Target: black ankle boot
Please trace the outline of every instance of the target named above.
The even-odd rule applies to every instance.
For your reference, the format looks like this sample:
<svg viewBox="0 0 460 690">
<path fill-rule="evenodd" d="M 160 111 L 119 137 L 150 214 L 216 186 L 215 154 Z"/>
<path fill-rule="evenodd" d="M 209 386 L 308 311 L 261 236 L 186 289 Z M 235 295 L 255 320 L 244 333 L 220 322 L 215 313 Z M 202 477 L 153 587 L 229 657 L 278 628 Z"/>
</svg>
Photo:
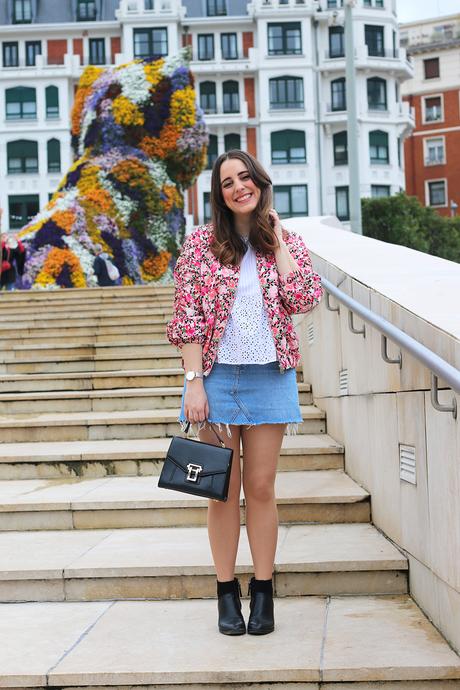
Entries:
<svg viewBox="0 0 460 690">
<path fill-rule="evenodd" d="M 217 581 L 218 609 L 219 618 L 218 623 L 219 631 L 224 634 L 229 635 L 241 635 L 246 633 L 246 625 L 241 610 L 241 589 L 238 579 L 235 578 L 231 581 L 221 582 Z"/>
<path fill-rule="evenodd" d="M 247 630 L 248 634 L 261 635 L 269 633 L 274 630 L 274 619 L 273 588 L 272 579 L 268 580 L 258 580 L 252 577 L 249 583 L 248 594 L 251 594 L 250 607 L 250 613 Z"/>
</svg>

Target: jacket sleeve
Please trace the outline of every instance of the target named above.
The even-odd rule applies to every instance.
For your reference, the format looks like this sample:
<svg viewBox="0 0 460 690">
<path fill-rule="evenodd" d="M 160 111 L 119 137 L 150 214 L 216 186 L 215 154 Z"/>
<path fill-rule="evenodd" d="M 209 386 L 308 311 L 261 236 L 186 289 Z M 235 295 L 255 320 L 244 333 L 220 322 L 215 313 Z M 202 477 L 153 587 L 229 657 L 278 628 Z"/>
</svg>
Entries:
<svg viewBox="0 0 460 690">
<path fill-rule="evenodd" d="M 289 232 L 285 241 L 291 255 L 299 266 L 299 270 L 295 270 L 283 275 L 279 275 L 279 292 L 281 300 L 286 310 L 290 314 L 310 312 L 320 301 L 323 295 L 323 289 L 321 285 L 321 276 L 313 270 L 310 256 L 307 248 L 302 238 L 296 233 Z"/>
<path fill-rule="evenodd" d="M 174 270 L 175 296 L 174 295 L 173 318 L 167 323 L 166 334 L 169 342 L 179 348 L 188 343 L 205 344 L 205 320 L 202 307 L 201 296 L 200 270 L 201 256 L 200 252 L 196 252 L 192 236 L 188 236 L 185 241 Z"/>
</svg>

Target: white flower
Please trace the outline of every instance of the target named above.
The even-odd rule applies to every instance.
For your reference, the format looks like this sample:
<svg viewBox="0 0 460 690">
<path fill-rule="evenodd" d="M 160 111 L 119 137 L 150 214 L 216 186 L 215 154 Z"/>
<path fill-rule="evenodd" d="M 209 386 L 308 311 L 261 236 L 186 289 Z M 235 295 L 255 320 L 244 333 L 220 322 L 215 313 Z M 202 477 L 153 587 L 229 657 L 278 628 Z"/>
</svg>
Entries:
<svg viewBox="0 0 460 690">
<path fill-rule="evenodd" d="M 121 87 L 122 95 L 131 101 L 136 104 L 142 104 L 150 99 L 151 95 L 149 91 L 150 84 L 146 78 L 144 67 L 141 63 L 133 63 L 120 70 L 117 74 L 117 80 Z"/>
</svg>

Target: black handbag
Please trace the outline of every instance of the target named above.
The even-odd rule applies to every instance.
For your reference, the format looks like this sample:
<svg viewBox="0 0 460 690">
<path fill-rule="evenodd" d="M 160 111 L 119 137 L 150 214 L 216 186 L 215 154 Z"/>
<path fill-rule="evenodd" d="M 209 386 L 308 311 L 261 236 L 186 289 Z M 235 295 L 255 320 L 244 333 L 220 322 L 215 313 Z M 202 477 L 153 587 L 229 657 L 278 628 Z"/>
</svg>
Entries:
<svg viewBox="0 0 460 690">
<path fill-rule="evenodd" d="M 159 487 L 178 491 L 220 501 L 227 501 L 233 455 L 233 449 L 225 447 L 224 443 L 213 427 L 211 426 L 221 445 L 217 446 L 192 439 L 174 436 L 171 441 L 158 482 Z M 186 434 L 190 426 L 189 421 L 185 427 Z"/>
</svg>

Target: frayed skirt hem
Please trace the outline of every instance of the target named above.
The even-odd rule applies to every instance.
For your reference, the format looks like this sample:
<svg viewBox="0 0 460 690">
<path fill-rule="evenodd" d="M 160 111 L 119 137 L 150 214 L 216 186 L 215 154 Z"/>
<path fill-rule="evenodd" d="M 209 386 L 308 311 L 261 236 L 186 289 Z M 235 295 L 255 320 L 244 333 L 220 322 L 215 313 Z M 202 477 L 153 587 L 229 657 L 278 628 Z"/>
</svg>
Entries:
<svg viewBox="0 0 460 690">
<path fill-rule="evenodd" d="M 206 427 L 210 429 L 209 424 L 215 424 L 220 432 L 222 432 L 222 426 L 226 426 L 227 435 L 230 439 L 232 436 L 230 428 L 230 424 L 211 420 L 197 423 L 197 429 L 195 430 L 195 423 L 190 423 L 190 430 L 196 437 L 199 431 Z M 243 426 L 249 429 L 262 424 L 287 424 L 286 435 L 290 436 L 298 434 L 298 427 L 301 422 L 283 422 L 263 421 L 250 424 L 239 424 L 236 426 Z M 186 420 L 179 420 L 182 432 L 185 432 L 185 428 L 188 423 Z"/>
</svg>

